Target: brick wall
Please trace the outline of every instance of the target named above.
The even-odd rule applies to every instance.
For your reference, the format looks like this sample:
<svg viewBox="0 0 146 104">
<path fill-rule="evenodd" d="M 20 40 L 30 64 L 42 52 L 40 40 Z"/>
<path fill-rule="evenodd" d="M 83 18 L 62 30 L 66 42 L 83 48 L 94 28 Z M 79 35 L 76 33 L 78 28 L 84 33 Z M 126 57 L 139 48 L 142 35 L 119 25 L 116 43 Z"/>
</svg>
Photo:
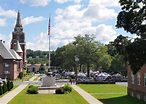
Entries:
<svg viewBox="0 0 146 104">
<path fill-rule="evenodd" d="M 128 95 L 135 97 L 139 99 L 145 100 L 146 102 L 146 86 L 144 84 L 144 73 L 146 73 L 146 65 L 144 65 L 134 76 L 134 83 L 133 84 L 131 83 L 132 77 L 131 79 L 131 74 L 132 70 L 131 72 L 130 66 L 128 66 L 128 91 L 127 89 L 128 93 L 127 91 Z M 138 76 L 138 72 L 140 75 L 140 84 L 137 83 L 138 79 L 137 74 Z"/>
</svg>

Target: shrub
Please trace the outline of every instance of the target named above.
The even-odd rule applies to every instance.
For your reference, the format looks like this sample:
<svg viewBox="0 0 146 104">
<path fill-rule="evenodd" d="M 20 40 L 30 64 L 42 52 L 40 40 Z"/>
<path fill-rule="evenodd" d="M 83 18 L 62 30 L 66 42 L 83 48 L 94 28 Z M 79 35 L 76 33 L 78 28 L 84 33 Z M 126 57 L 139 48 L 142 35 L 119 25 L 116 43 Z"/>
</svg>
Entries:
<svg viewBox="0 0 146 104">
<path fill-rule="evenodd" d="M 12 80 L 11 83 L 11 89 L 14 87 L 13 82 Z"/>
<path fill-rule="evenodd" d="M 7 80 L 7 88 L 9 92 L 11 89 L 11 84 L 10 80 Z"/>
<path fill-rule="evenodd" d="M 55 93 L 58 94 L 70 93 L 72 91 L 72 87 L 68 84 L 65 84 L 64 86 L 57 89 L 56 89 Z"/>
<path fill-rule="evenodd" d="M 4 87 L 0 86 L 0 95 L 4 94 L 3 93 L 3 88 Z"/>
<path fill-rule="evenodd" d="M 18 76 L 18 78 L 22 79 L 23 77 L 23 72 L 20 72 Z"/>
<path fill-rule="evenodd" d="M 27 93 L 32 94 L 38 94 L 38 87 L 36 86 L 30 85 L 27 90 Z"/>
<path fill-rule="evenodd" d="M 65 93 L 64 88 L 60 87 L 61 88 L 56 89 L 55 92 L 57 94 L 64 94 Z"/>
<path fill-rule="evenodd" d="M 65 84 L 63 87 L 66 93 L 70 93 L 72 91 L 72 87 L 68 84 Z"/>
<path fill-rule="evenodd" d="M 3 81 L 3 93 L 7 92 L 8 90 L 7 89 L 7 85 L 5 81 Z"/>
</svg>

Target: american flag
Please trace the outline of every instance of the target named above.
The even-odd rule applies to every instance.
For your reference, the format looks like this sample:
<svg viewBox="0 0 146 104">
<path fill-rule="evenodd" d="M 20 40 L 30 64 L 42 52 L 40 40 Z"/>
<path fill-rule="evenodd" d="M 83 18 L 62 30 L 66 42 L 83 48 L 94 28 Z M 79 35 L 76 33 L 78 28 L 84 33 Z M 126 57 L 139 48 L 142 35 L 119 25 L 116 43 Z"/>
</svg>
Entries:
<svg viewBox="0 0 146 104">
<path fill-rule="evenodd" d="M 49 17 L 48 29 L 48 35 L 50 35 L 50 19 Z"/>
</svg>

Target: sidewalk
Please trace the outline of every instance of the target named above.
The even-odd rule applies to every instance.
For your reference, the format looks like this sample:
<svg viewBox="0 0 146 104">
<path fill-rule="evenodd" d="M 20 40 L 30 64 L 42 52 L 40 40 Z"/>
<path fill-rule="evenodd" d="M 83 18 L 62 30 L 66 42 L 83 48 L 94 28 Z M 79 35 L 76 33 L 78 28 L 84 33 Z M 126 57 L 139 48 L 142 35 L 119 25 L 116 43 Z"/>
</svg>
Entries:
<svg viewBox="0 0 146 104">
<path fill-rule="evenodd" d="M 0 99 L 0 104 L 6 104 L 11 100 L 20 92 L 30 83 L 28 82 L 29 83 L 22 82 L 22 84 L 20 85 L 15 89 L 11 91 L 5 95 L 1 98 Z M 38 76 L 34 76 L 29 80 L 32 81 Z"/>
<path fill-rule="evenodd" d="M 75 90 L 86 100 L 89 104 L 104 104 L 98 100 L 88 93 L 76 85 L 72 84 L 74 85 L 71 85 L 74 89 Z"/>
</svg>

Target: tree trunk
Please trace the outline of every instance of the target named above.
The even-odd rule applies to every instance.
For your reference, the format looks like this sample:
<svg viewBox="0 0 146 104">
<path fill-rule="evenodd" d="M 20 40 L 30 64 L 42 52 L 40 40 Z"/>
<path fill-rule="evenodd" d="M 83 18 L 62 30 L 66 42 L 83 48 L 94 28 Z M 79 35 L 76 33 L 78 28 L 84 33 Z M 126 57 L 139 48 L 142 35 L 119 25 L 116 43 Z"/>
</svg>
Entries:
<svg viewBox="0 0 146 104">
<path fill-rule="evenodd" d="M 88 62 L 87 67 L 87 77 L 89 77 L 90 71 L 90 64 Z"/>
</svg>

